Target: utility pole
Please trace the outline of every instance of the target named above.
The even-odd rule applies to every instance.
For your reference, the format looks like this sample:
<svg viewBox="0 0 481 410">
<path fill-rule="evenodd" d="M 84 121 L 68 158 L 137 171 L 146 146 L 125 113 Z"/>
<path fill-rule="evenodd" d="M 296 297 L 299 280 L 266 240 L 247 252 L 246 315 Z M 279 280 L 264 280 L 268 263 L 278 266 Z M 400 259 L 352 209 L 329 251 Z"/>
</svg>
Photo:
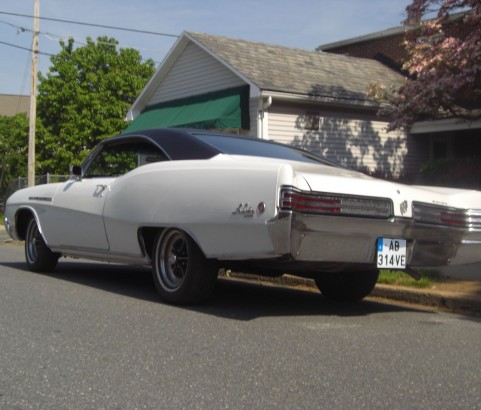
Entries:
<svg viewBox="0 0 481 410">
<path fill-rule="evenodd" d="M 36 98 L 37 88 L 38 54 L 39 23 L 39 0 L 34 0 L 33 42 L 32 45 L 32 60 L 31 83 L 30 103 L 29 120 L 28 160 L 28 186 L 35 186 L 35 146 L 36 124 Z"/>
</svg>

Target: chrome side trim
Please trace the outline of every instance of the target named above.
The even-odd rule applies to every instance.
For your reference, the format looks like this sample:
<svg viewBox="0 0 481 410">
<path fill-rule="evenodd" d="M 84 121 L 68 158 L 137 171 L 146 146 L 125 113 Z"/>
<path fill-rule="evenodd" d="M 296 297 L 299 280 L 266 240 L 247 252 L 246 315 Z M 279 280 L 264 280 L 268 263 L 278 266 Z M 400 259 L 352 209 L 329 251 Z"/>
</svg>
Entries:
<svg viewBox="0 0 481 410">
<path fill-rule="evenodd" d="M 51 251 L 61 253 L 62 257 L 83 258 L 104 262 L 119 263 L 125 263 L 145 265 L 150 265 L 151 261 L 147 256 L 130 254 L 119 253 L 89 248 L 77 248 L 62 246 L 52 246 Z"/>
<path fill-rule="evenodd" d="M 30 201 L 39 201 L 48 202 L 52 202 L 52 197 L 32 197 L 32 196 L 28 198 Z"/>
</svg>

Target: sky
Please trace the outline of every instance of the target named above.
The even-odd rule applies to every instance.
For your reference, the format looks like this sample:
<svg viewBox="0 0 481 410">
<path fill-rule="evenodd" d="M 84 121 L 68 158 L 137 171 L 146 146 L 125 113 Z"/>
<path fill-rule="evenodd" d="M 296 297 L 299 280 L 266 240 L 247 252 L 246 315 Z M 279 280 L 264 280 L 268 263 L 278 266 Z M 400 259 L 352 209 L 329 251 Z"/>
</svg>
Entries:
<svg viewBox="0 0 481 410">
<path fill-rule="evenodd" d="M 304 49 L 313 50 L 320 45 L 343 40 L 399 26 L 405 17 L 405 8 L 412 0 L 140 0 L 135 2 L 131 0 L 40 0 L 40 17 L 168 34 L 169 36 L 145 34 L 40 19 L 39 53 L 39 71 L 46 75 L 51 64 L 49 54 L 56 54 L 60 51 L 59 40 L 73 37 L 78 47 L 83 45 L 87 37 L 96 38 L 103 35 L 115 38 L 121 48 L 136 48 L 145 59 L 150 58 L 159 66 L 179 35 L 184 31 L 204 33 Z M 21 14 L 30 16 L 34 15 L 34 0 L 1 0 L 0 5 L 0 94 L 26 95 L 30 94 L 31 51 L 33 32 L 33 18 L 11 15 Z"/>
</svg>

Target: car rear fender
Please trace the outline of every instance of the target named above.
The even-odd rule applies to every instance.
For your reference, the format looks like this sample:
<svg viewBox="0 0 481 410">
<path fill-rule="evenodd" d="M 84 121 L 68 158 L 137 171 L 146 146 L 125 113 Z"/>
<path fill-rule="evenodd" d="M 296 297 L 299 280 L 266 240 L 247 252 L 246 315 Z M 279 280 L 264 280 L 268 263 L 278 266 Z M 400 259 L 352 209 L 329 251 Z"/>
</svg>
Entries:
<svg viewBox="0 0 481 410">
<path fill-rule="evenodd" d="M 156 237 L 158 233 L 166 229 L 167 228 L 155 227 L 141 227 L 138 232 L 138 238 L 140 247 L 143 255 L 149 257 L 147 258 L 152 259 L 153 248 Z"/>
</svg>

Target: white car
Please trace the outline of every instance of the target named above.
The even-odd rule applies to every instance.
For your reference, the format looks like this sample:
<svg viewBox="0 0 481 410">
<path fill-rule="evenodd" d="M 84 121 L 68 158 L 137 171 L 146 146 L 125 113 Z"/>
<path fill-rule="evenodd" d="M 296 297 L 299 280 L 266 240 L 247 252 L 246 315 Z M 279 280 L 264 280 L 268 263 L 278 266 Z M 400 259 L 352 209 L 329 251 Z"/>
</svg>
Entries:
<svg viewBox="0 0 481 410">
<path fill-rule="evenodd" d="M 4 224 L 12 238 L 25 241 L 26 262 L 32 271 L 49 271 L 54 269 L 60 256 L 80 257 L 126 263 L 151 265 L 155 284 L 163 300 L 177 305 L 201 302 L 212 292 L 220 268 L 267 275 L 293 274 L 313 278 L 325 297 L 343 300 L 358 300 L 369 294 L 376 284 L 379 269 L 404 269 L 415 277 L 415 268 L 475 263 L 481 261 L 481 193 L 476 191 L 403 185 L 376 179 L 335 165 L 304 151 L 288 146 L 260 140 L 194 130 L 162 129 L 121 135 L 101 142 L 81 166 L 73 167 L 72 176 L 68 182 L 36 186 L 18 191 L 7 200 Z"/>
</svg>

